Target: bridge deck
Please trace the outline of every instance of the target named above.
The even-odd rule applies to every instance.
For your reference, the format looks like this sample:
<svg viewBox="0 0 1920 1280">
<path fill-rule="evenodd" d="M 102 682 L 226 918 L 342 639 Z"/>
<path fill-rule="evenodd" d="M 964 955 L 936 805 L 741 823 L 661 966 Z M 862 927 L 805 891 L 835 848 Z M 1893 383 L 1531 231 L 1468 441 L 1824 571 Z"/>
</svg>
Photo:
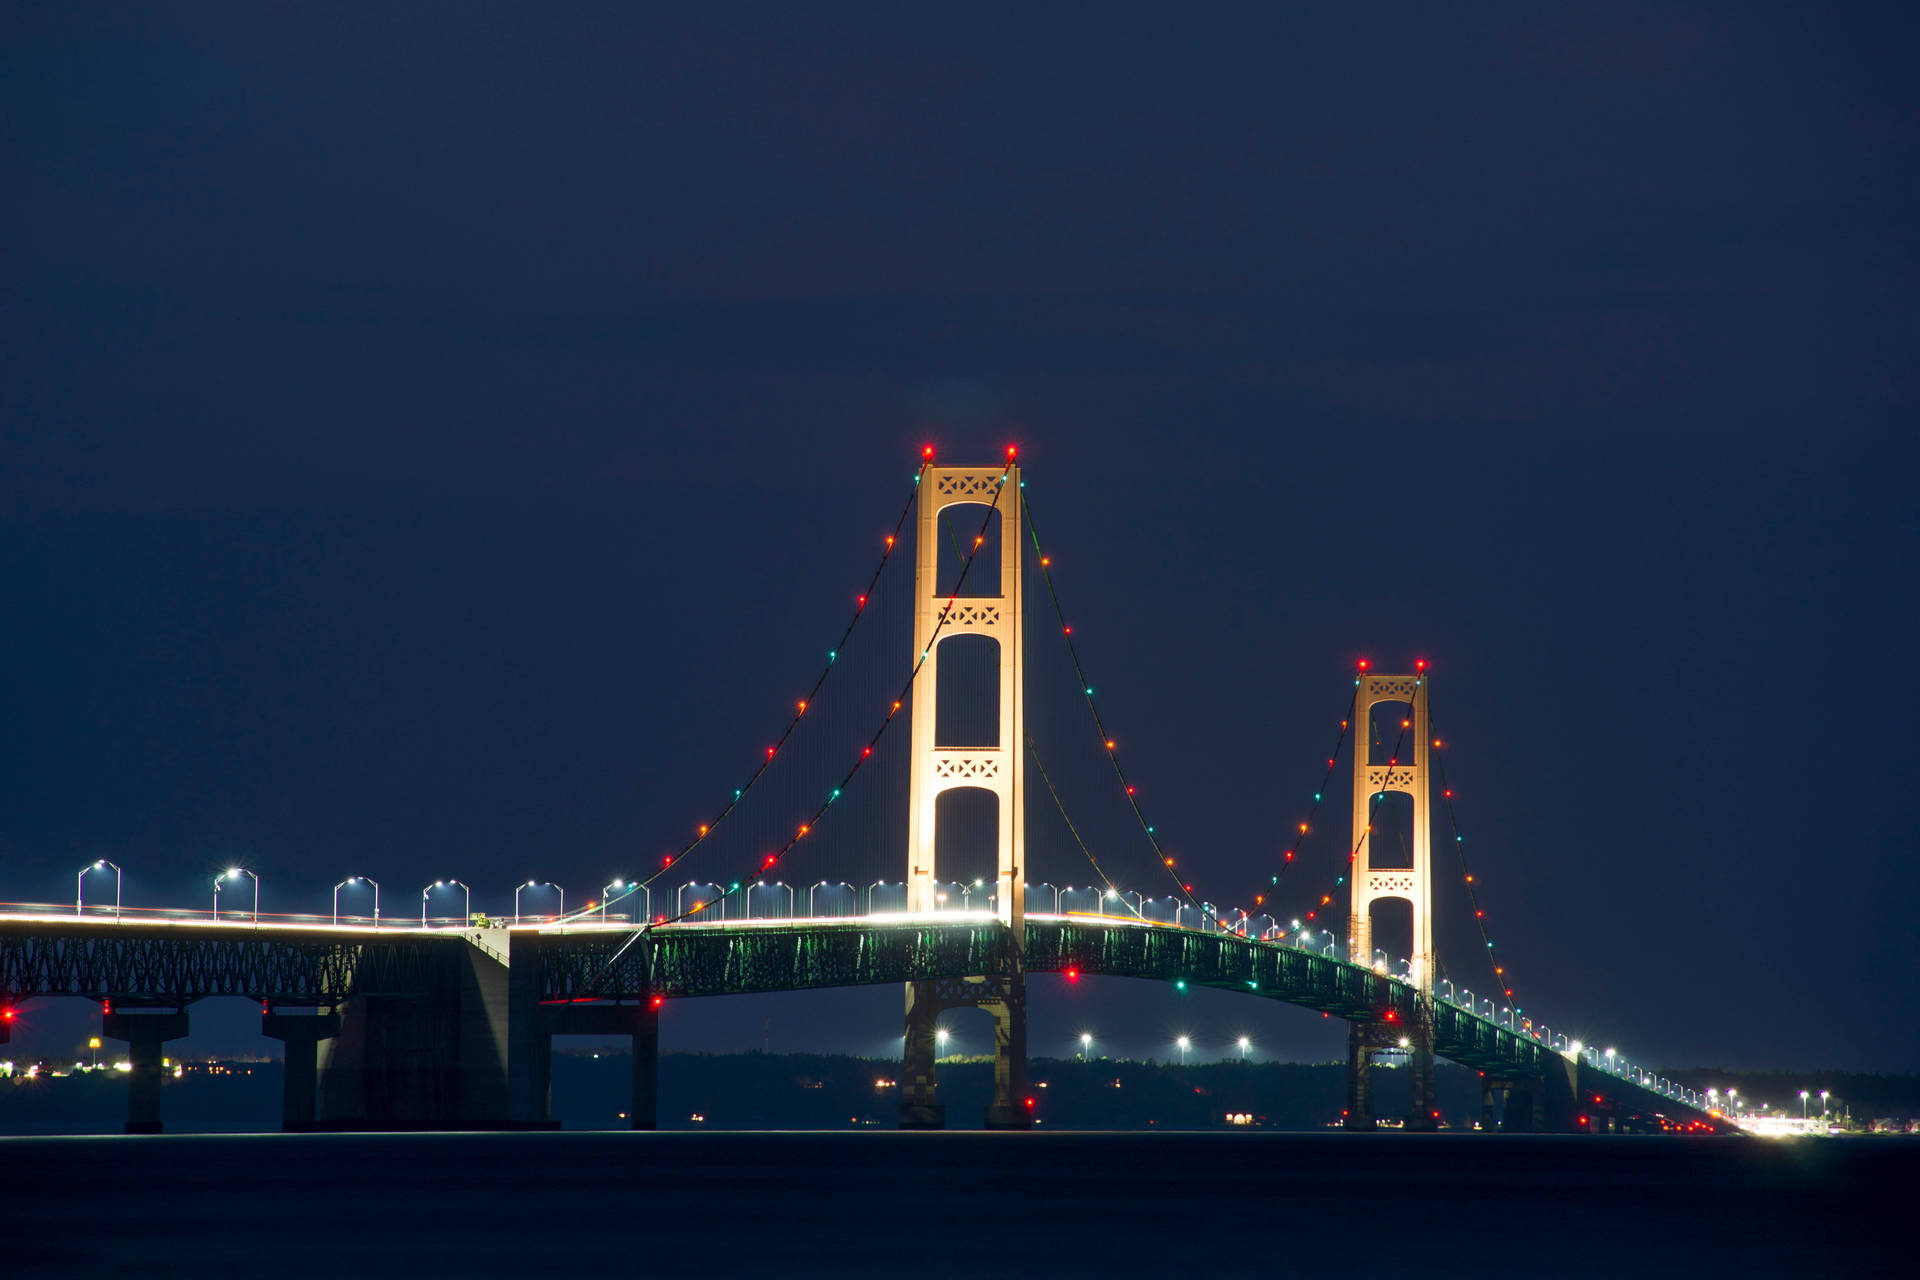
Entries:
<svg viewBox="0 0 1920 1280">
<path fill-rule="evenodd" d="M 334 1005 L 358 995 L 434 995 L 446 990 L 464 942 L 500 961 L 537 959 L 541 1002 L 633 1002 L 960 978 L 1009 972 L 1014 960 L 1010 931 L 990 916 L 888 916 L 671 925 L 637 935 L 630 925 L 583 920 L 508 929 L 436 929 L 172 920 L 161 921 L 0 915 L 0 1006 L 36 997 L 73 996 L 132 1006 L 178 1007 L 212 996 L 237 995 L 285 1006 Z M 1344 960 L 1232 934 L 1096 917 L 1028 916 L 1019 964 L 1028 973 L 1073 971 L 1230 990 L 1350 1019 L 1411 1023 L 1419 1014 L 1417 991 L 1402 981 Z M 1433 1005 L 1435 1054 L 1488 1074 L 1536 1074 L 1555 1052 L 1535 1038 L 1441 999 Z M 1645 1110 L 1702 1116 L 1682 1099 L 1580 1064 L 1579 1088 L 1630 1097 Z"/>
</svg>

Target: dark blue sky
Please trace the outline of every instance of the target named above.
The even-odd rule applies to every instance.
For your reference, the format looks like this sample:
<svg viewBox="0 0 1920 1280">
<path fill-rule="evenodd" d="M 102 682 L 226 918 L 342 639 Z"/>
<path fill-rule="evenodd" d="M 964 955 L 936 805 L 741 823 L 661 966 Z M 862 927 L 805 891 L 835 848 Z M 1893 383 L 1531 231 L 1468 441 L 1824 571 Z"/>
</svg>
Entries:
<svg viewBox="0 0 1920 1280">
<path fill-rule="evenodd" d="M 0 899 L 58 902 L 94 856 L 124 864 L 130 902 L 198 905 L 211 872 L 236 857 L 261 871 L 271 910 L 321 910 L 342 875 L 374 874 L 407 914 L 426 880 L 457 873 L 492 911 L 530 874 L 585 895 L 673 846 L 746 771 L 836 633 L 926 439 L 960 462 L 1017 442 L 1094 678 L 1157 824 L 1210 897 L 1237 901 L 1271 869 L 1332 736 L 1354 658 L 1435 661 L 1435 707 L 1498 942 L 1533 1011 L 1659 1062 L 1911 1069 L 1920 1046 L 1911 913 L 1920 888 L 1907 753 L 1916 570 L 1912 29 L 1895 7 L 1736 5 L 1257 7 L 746 8 L 688 18 L 634 6 L 14 6 L 0 67 Z M 1219 1041 L 1249 1025 L 1275 1053 L 1329 1054 L 1326 1028 L 1262 1007 L 1095 984 L 1036 996 L 1035 1052 L 1055 1052 L 1082 1023 L 1143 1054 L 1182 1029 Z M 899 1030 L 894 991 L 676 1009 L 668 1044 L 883 1047 Z M 1337 837 L 1307 848 L 1288 893 L 1310 897 L 1345 855 Z M 1473 980 L 1472 928 L 1450 916 L 1440 945 Z M 63 1047 L 81 1013 L 45 1008 L 36 1034 Z"/>
</svg>

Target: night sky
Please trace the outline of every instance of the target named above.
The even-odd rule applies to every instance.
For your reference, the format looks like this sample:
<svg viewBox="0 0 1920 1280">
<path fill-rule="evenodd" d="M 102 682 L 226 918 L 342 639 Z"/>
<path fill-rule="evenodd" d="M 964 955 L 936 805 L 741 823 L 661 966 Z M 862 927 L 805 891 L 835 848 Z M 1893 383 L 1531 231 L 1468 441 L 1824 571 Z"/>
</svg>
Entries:
<svg viewBox="0 0 1920 1280">
<path fill-rule="evenodd" d="M 1149 815 L 1203 895 L 1240 903 L 1275 870 L 1334 738 L 1356 660 L 1434 663 L 1433 702 L 1493 938 L 1531 1013 L 1651 1063 L 1911 1070 L 1920 1051 L 1912 680 L 1916 527 L 1913 33 L 1897 6 L 1763 5 L 705 7 L 695 16 L 639 5 L 65 5 L 8 6 L 0 108 L 0 899 L 69 902 L 77 867 L 104 856 L 125 867 L 128 903 L 205 907 L 212 874 L 236 860 L 260 873 L 265 910 L 322 912 L 342 876 L 378 877 L 388 915 L 417 914 L 419 886 L 453 874 L 495 913 L 527 877 L 559 881 L 575 904 L 676 848 L 751 769 L 833 643 L 931 440 L 947 462 L 993 461 L 1016 442 L 1077 639 Z M 1036 979 L 1033 1052 L 1062 1053 L 1085 1026 L 1110 1050 L 1163 1056 L 1180 1030 L 1210 1054 L 1244 1029 L 1277 1056 L 1333 1057 L 1338 1024 L 1250 999 Z M 891 1051 L 901 998 L 891 989 L 676 1005 L 664 1046 Z M 1341 800 L 1282 883 L 1282 913 L 1298 914 L 1346 858 Z M 1135 882 L 1152 870 L 1108 787 L 1084 790 L 1090 825 Z M 865 845 L 896 880 L 905 865 L 903 803 L 859 794 Z M 65 1054 L 92 1006 L 31 1004 L 15 1046 Z M 1476 990 L 1487 982 L 1477 934 L 1449 889 L 1441 958 Z M 245 1005 L 198 1006 L 194 1046 L 259 1050 Z M 849 694 L 872 708 L 904 675 L 911 637 L 902 629 Z M 1096 747 L 1072 698 L 1041 715 L 1063 760 Z M 955 1023 L 963 1048 L 989 1045 L 984 1021 Z"/>
</svg>

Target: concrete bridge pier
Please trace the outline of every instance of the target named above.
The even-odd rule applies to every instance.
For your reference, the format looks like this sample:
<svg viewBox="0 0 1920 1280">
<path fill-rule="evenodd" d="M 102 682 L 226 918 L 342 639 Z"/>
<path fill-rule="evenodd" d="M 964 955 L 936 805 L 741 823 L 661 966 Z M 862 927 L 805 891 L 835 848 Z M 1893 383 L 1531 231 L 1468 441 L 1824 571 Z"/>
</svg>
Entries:
<svg viewBox="0 0 1920 1280">
<path fill-rule="evenodd" d="M 918 981 L 906 983 L 905 1039 L 898 1126 L 903 1129 L 944 1129 L 946 1108 L 937 1099 L 937 1014 L 948 1008 L 978 1008 L 994 1017 L 996 1050 L 993 1099 L 984 1112 L 985 1129 L 1029 1129 L 1033 1122 L 1027 1094 L 1027 1030 L 1024 974 L 1002 977 L 974 977 L 958 980 Z"/>
<path fill-rule="evenodd" d="M 1557 1053 L 1547 1053 L 1542 1064 L 1540 1100 L 1537 1106 L 1544 1132 L 1571 1133 L 1581 1131 L 1579 1102 L 1578 1063 Z"/>
<path fill-rule="evenodd" d="M 631 1130 L 655 1130 L 658 1126 L 658 1097 L 659 1057 L 658 1046 L 659 1008 L 651 998 L 636 1008 L 636 1017 L 631 1030 L 632 1071 L 629 1117 Z"/>
<path fill-rule="evenodd" d="M 166 1041 L 182 1038 L 189 1033 L 189 1017 L 184 1010 L 165 1013 L 106 1013 L 103 1019 L 103 1036 L 127 1042 L 131 1067 L 129 1086 L 129 1117 L 124 1128 L 128 1134 L 157 1134 L 163 1131 L 161 1106 L 162 1048 Z"/>
<path fill-rule="evenodd" d="M 936 997 L 936 982 L 916 981 L 906 983 L 905 1029 L 898 1125 L 902 1129 L 944 1129 L 946 1109 L 937 1100 L 936 1058 L 937 1054 L 936 1017 L 944 1005 Z"/>
<path fill-rule="evenodd" d="M 1484 1133 L 1496 1132 L 1498 1125 L 1498 1117 L 1504 1107 L 1506 1087 L 1505 1082 L 1488 1076 L 1483 1071 L 1481 1083 L 1481 1104 L 1480 1131 Z"/>
<path fill-rule="evenodd" d="M 1017 977 L 1001 984 L 1002 993 L 999 998 L 983 1001 L 981 1006 L 991 1012 L 995 1020 L 995 1093 L 983 1119 L 986 1129 L 1029 1129 L 1032 1124 L 1032 1115 L 1027 1103 L 1026 1007 L 1024 979 Z"/>
<path fill-rule="evenodd" d="M 318 1050 L 320 1041 L 338 1036 L 342 1024 L 339 1011 L 330 1010 L 308 1014 L 263 1013 L 262 1035 L 284 1042 L 283 1132 L 309 1132 L 318 1128 Z"/>
<path fill-rule="evenodd" d="M 632 1129 L 649 1130 L 657 1128 L 658 1013 L 649 998 L 639 1003 L 536 1005 L 524 1012 L 517 1007 L 512 1012 L 509 1042 L 510 1127 L 517 1129 L 558 1129 L 559 1122 L 551 1118 L 551 1078 L 553 1035 L 630 1036 L 633 1056 L 629 1121 Z"/>
<path fill-rule="evenodd" d="M 1433 1035 L 1430 1006 L 1421 1001 L 1421 1012 L 1411 1027 L 1401 1022 L 1353 1020 L 1349 1022 L 1348 1077 L 1347 1105 L 1343 1120 L 1345 1129 L 1369 1132 L 1378 1126 L 1373 1110 L 1372 1079 L 1374 1054 L 1383 1050 L 1406 1053 L 1411 1085 L 1411 1104 L 1403 1125 L 1406 1131 L 1433 1131 L 1439 1128 L 1435 1105 Z"/>
<path fill-rule="evenodd" d="M 1503 1077 L 1488 1076 L 1483 1084 L 1483 1127 L 1485 1127 L 1485 1108 L 1492 1093 L 1500 1094 L 1498 1131 L 1509 1133 L 1543 1133 L 1569 1130 L 1555 1128 L 1549 1124 L 1548 1080 L 1545 1074 L 1522 1073 Z"/>
<path fill-rule="evenodd" d="M 1434 1088 L 1433 1015 L 1431 1002 L 1423 996 L 1417 1003 L 1414 1024 L 1409 1030 L 1409 1068 L 1411 1072 L 1411 1103 L 1405 1126 L 1408 1131 L 1427 1132 L 1437 1131 L 1439 1119 Z"/>
<path fill-rule="evenodd" d="M 1372 1111 L 1371 1084 L 1371 1060 L 1372 1046 L 1369 1026 L 1358 1020 L 1351 1020 L 1349 1026 L 1347 1106 L 1343 1118 L 1344 1128 L 1353 1131 L 1372 1131 L 1376 1126 Z"/>
<path fill-rule="evenodd" d="M 551 1116 L 552 1036 L 557 1035 L 630 1036 L 632 1051 L 631 1098 L 628 1113 L 631 1129 L 651 1130 L 657 1127 L 659 1004 L 650 992 L 640 992 L 637 999 L 627 1003 L 542 1003 L 545 975 L 538 937 L 516 932 L 509 940 L 511 962 L 504 970 L 504 1027 L 506 1046 L 507 1116 L 509 1127 L 520 1129 L 551 1129 L 560 1127 Z M 652 945 L 643 939 L 635 944 L 647 953 Z"/>
</svg>

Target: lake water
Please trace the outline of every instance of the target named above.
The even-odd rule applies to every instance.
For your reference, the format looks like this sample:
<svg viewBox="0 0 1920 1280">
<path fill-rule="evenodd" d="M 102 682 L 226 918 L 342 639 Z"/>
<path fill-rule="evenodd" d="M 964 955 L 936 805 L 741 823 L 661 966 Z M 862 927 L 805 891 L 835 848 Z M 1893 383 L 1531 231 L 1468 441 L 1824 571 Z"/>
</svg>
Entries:
<svg viewBox="0 0 1920 1280">
<path fill-rule="evenodd" d="M 1899 1140 L 1769 1142 L 1750 1139 L 1223 1133 L 551 1133 L 0 1138 L 10 1222 L 0 1252 L 0 1276 L 536 1276 L 601 1272 L 655 1276 L 1211 1275 L 1273 1272 L 1283 1276 L 1871 1276 L 1911 1272 L 1909 1203 L 1920 1178 L 1920 1144 Z"/>
</svg>

